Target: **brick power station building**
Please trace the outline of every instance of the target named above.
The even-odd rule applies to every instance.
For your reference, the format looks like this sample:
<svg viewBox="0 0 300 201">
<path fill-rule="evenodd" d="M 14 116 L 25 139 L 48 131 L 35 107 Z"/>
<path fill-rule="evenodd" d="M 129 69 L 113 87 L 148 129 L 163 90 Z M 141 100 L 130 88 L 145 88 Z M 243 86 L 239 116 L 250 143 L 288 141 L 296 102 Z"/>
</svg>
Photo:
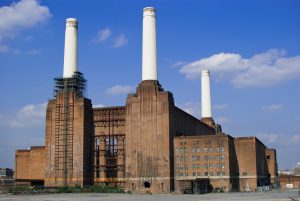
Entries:
<svg viewBox="0 0 300 201">
<path fill-rule="evenodd" d="M 207 70 L 202 71 L 202 120 L 197 119 L 176 106 L 172 93 L 163 89 L 157 78 L 156 40 L 155 9 L 146 7 L 143 14 L 143 49 L 142 80 L 138 85 L 134 94 L 128 94 L 125 106 L 120 106 L 93 108 L 91 100 L 85 97 L 85 80 L 83 74 L 77 70 L 77 36 L 78 24 L 76 19 L 70 17 L 66 22 L 64 68 L 63 77 L 55 78 L 54 97 L 48 102 L 46 114 L 46 123 L 45 146 L 36 146 L 26 150 L 17 150 L 15 158 L 15 177 L 17 183 L 29 183 L 33 185 L 44 185 L 49 187 L 64 186 L 103 184 L 124 187 L 125 191 L 140 192 L 165 193 L 174 192 L 208 192 L 213 189 L 218 188 L 226 190 L 255 190 L 260 186 L 270 185 L 275 183 L 277 172 L 276 150 L 267 148 L 257 137 L 235 137 L 222 133 L 221 126 L 215 123 L 211 115 L 210 76 Z"/>
</svg>

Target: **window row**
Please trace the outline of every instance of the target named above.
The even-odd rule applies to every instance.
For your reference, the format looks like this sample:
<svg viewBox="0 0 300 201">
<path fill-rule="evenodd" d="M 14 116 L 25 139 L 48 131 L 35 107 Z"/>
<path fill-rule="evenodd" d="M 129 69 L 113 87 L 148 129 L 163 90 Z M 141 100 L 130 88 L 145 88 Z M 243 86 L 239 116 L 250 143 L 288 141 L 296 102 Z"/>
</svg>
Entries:
<svg viewBox="0 0 300 201">
<path fill-rule="evenodd" d="M 179 147 L 181 148 L 177 148 L 175 149 L 176 153 L 183 153 L 183 152 L 187 153 L 188 151 L 188 147 Z M 197 152 L 197 153 L 201 152 L 201 151 L 200 147 L 192 147 L 191 150 L 191 152 Z M 203 150 L 203 152 L 213 152 L 213 148 L 212 147 L 206 148 L 208 147 L 204 147 Z M 217 152 L 223 152 L 225 151 L 224 147 L 216 147 L 215 150 Z"/>
<path fill-rule="evenodd" d="M 204 157 L 203 155 L 203 160 L 205 161 L 212 160 L 216 159 L 214 160 L 225 160 L 225 156 L 224 155 L 218 156 L 220 155 L 216 155 L 215 157 L 211 155 L 207 156 L 209 155 L 205 155 Z M 177 161 L 175 162 L 183 162 L 183 161 L 187 162 L 188 160 L 188 155 L 184 155 L 186 156 L 176 156 L 175 160 Z M 193 155 L 192 157 L 191 155 L 191 161 L 199 161 L 201 160 L 201 156 L 197 156 Z"/>
<path fill-rule="evenodd" d="M 194 172 L 193 171 L 192 176 L 221 176 L 225 176 L 225 172 L 216 172 L 215 174 L 212 172 L 204 172 L 204 174 L 202 175 L 201 172 Z M 189 176 L 188 172 L 180 172 L 182 173 L 178 173 L 176 174 L 177 178 L 179 176 Z"/>
<path fill-rule="evenodd" d="M 199 169 L 203 168 L 205 169 L 212 168 L 216 167 L 214 168 L 220 168 L 224 169 L 225 167 L 225 163 L 221 163 L 221 164 L 218 163 L 214 165 L 213 163 L 208 163 L 210 164 L 202 164 L 204 165 L 198 164 L 192 164 L 192 169 Z M 188 170 L 188 165 L 177 165 L 175 166 L 176 170 Z"/>
</svg>

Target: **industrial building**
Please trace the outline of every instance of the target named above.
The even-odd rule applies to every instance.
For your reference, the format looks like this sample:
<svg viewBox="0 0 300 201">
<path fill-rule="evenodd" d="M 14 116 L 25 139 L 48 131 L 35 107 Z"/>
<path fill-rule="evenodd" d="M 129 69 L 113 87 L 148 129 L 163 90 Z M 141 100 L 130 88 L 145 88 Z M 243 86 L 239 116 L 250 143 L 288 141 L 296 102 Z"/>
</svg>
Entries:
<svg viewBox="0 0 300 201">
<path fill-rule="evenodd" d="M 85 89 L 86 81 L 83 74 L 77 68 L 77 40 L 78 21 L 74 18 L 68 18 L 66 22 L 64 61 L 64 68 L 63 77 L 55 78 L 54 97 L 47 103 L 46 120 L 45 146 L 33 147 L 27 150 L 17 150 L 15 161 L 15 177 L 17 182 L 50 187 L 101 184 L 124 187 L 125 191 L 138 192 L 164 193 L 177 192 L 185 193 L 189 192 L 196 193 L 209 192 L 214 189 L 222 189 L 226 191 L 240 191 L 245 190 L 254 191 L 260 186 L 270 185 L 275 183 L 277 172 L 276 150 L 267 148 L 257 137 L 241 137 L 235 138 L 222 132 L 221 126 L 215 123 L 212 117 L 210 89 L 210 73 L 206 70 L 202 71 L 202 120 L 198 119 L 175 106 L 172 93 L 164 89 L 159 82 L 157 74 L 156 41 L 156 24 L 155 9 L 151 7 L 145 7 L 143 14 L 143 28 L 142 79 L 133 94 L 128 94 L 125 105 L 99 108 L 92 108 L 92 101 L 85 96 Z"/>
</svg>

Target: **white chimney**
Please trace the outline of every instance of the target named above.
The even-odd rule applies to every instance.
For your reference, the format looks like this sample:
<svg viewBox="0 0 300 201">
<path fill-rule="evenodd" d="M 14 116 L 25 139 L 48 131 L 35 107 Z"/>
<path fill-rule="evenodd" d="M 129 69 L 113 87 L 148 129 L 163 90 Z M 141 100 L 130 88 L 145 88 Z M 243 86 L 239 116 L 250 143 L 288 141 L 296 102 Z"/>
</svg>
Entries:
<svg viewBox="0 0 300 201">
<path fill-rule="evenodd" d="M 211 117 L 212 117 L 211 110 L 211 101 L 210 84 L 210 75 L 208 70 L 202 70 L 201 77 L 201 89 L 202 95 L 201 93 L 202 103 L 202 118 Z"/>
<path fill-rule="evenodd" d="M 75 71 L 77 71 L 77 59 L 78 37 L 78 23 L 77 19 L 73 18 L 68 18 L 66 21 L 65 40 L 64 59 L 64 67 L 63 78 L 71 78 L 74 74 Z"/>
<path fill-rule="evenodd" d="M 155 8 L 151 7 L 145 7 L 143 13 L 143 37 L 142 58 L 142 80 L 157 80 L 157 62 L 156 41 L 156 25 Z"/>
</svg>

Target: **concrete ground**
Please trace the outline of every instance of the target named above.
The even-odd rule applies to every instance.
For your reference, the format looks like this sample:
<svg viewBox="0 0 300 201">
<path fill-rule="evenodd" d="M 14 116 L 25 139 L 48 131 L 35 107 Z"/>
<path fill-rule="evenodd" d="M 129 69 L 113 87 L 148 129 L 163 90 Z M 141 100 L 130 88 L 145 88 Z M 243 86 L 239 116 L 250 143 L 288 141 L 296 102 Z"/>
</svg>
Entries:
<svg viewBox="0 0 300 201">
<path fill-rule="evenodd" d="M 290 191 L 278 192 L 263 192 L 241 193 L 215 193 L 200 195 L 176 195 L 172 194 L 162 195 L 135 194 L 113 194 L 91 193 L 65 194 L 54 194 L 32 195 L 16 195 L 0 194 L 0 201 L 210 201 L 214 200 L 219 201 L 250 201 L 254 200 L 265 201 L 300 201 L 299 191 L 291 190 Z"/>
</svg>

